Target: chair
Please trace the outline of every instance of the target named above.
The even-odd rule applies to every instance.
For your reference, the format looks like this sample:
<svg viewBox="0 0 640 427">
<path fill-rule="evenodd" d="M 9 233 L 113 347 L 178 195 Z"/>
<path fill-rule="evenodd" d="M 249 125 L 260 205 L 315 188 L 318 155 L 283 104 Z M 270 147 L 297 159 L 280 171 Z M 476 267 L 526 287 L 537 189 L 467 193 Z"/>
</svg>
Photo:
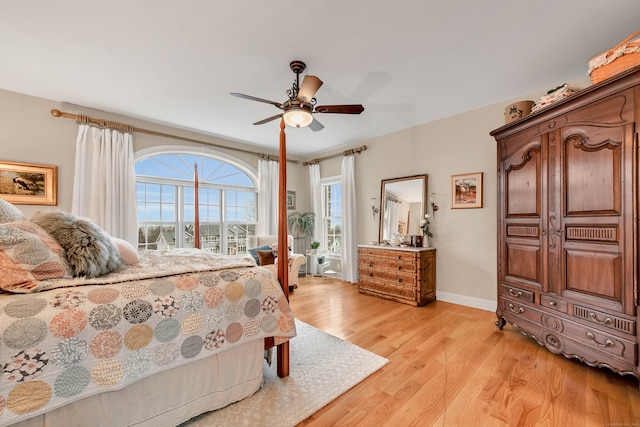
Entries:
<svg viewBox="0 0 640 427">
<path fill-rule="evenodd" d="M 288 234 L 289 260 L 289 270 L 288 281 L 289 289 L 292 290 L 298 287 L 299 283 L 298 277 L 301 266 L 306 263 L 306 257 L 301 254 L 294 254 L 290 251 L 293 246 L 293 236 Z M 247 240 L 247 248 L 255 248 L 266 245 L 272 245 L 278 242 L 278 235 L 267 235 L 265 236 L 249 236 Z M 272 272 L 277 277 L 277 265 L 278 259 L 276 258 L 275 264 L 261 266 Z"/>
</svg>

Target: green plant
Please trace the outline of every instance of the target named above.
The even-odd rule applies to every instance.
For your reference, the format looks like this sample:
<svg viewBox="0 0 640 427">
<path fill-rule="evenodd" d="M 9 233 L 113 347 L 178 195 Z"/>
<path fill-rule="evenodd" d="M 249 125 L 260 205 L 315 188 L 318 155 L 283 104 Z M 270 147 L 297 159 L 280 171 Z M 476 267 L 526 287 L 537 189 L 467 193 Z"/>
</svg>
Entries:
<svg viewBox="0 0 640 427">
<path fill-rule="evenodd" d="M 310 245 L 312 249 L 318 249 L 320 245 L 320 242 L 316 241 L 313 241 Z"/>
<path fill-rule="evenodd" d="M 289 230 L 292 235 L 297 238 L 308 238 L 312 237 L 314 229 L 315 223 L 315 213 L 311 212 L 302 213 L 298 212 L 293 212 L 288 215 L 287 222 Z"/>
</svg>

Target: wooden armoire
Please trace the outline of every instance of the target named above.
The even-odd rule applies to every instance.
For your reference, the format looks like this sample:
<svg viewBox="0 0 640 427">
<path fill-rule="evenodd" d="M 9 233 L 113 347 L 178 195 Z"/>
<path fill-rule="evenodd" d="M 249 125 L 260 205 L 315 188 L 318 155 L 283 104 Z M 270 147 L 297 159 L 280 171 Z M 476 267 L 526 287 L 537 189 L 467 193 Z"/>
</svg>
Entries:
<svg viewBox="0 0 640 427">
<path fill-rule="evenodd" d="M 500 330 L 508 322 L 552 352 L 578 359 L 591 366 L 606 367 L 621 374 L 630 374 L 639 378 L 638 341 L 639 197 L 638 124 L 640 120 L 640 67 L 636 67 L 491 132 L 497 141 L 498 199 L 498 292 L 497 325 Z"/>
</svg>

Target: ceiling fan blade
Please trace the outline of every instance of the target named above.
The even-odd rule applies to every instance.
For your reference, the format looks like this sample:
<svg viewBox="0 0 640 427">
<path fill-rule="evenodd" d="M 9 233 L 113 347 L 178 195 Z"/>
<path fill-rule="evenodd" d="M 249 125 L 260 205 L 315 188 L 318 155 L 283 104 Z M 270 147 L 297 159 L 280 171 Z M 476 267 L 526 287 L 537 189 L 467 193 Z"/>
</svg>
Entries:
<svg viewBox="0 0 640 427">
<path fill-rule="evenodd" d="M 319 131 L 323 129 L 324 129 L 324 125 L 322 125 L 319 121 L 314 118 L 313 121 L 307 126 L 313 131 Z"/>
<path fill-rule="evenodd" d="M 259 121 L 252 124 L 255 125 L 259 125 L 267 123 L 283 116 L 283 114 L 278 114 Z"/>
<path fill-rule="evenodd" d="M 326 113 L 349 114 L 359 114 L 364 111 L 364 107 L 358 103 L 353 105 L 329 105 L 319 106 L 315 107 L 315 113 Z"/>
<path fill-rule="evenodd" d="M 281 109 L 283 108 L 282 104 L 277 102 L 264 99 L 252 96 L 239 93 L 229 93 L 233 96 L 239 97 L 245 99 L 261 102 L 271 104 Z"/>
<path fill-rule="evenodd" d="M 316 76 L 306 75 L 303 80 L 298 92 L 297 100 L 302 100 L 302 98 L 306 98 L 306 102 L 310 102 L 310 101 L 321 86 L 322 86 L 323 82 L 318 78 Z"/>
</svg>

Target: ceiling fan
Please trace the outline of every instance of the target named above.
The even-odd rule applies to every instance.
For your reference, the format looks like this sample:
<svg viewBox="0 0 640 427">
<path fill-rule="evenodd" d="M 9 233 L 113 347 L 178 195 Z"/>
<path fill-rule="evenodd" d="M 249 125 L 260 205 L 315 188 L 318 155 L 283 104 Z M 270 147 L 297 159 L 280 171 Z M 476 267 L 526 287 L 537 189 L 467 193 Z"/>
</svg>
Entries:
<svg viewBox="0 0 640 427">
<path fill-rule="evenodd" d="M 284 112 L 253 123 L 255 125 L 259 125 L 267 123 L 278 118 L 283 117 L 286 124 L 293 127 L 303 127 L 308 126 L 313 131 L 320 131 L 325 127 L 311 115 L 318 113 L 347 114 L 359 114 L 365 109 L 361 104 L 343 105 L 330 105 L 316 106 L 316 100 L 314 96 L 323 83 L 317 76 L 305 75 L 301 85 L 300 86 L 299 75 L 305 70 L 306 65 L 303 61 L 295 60 L 290 63 L 290 68 L 296 75 L 296 79 L 291 88 L 286 91 L 288 98 L 285 102 L 281 103 L 234 92 L 230 95 L 250 100 L 271 104 Z"/>
</svg>

